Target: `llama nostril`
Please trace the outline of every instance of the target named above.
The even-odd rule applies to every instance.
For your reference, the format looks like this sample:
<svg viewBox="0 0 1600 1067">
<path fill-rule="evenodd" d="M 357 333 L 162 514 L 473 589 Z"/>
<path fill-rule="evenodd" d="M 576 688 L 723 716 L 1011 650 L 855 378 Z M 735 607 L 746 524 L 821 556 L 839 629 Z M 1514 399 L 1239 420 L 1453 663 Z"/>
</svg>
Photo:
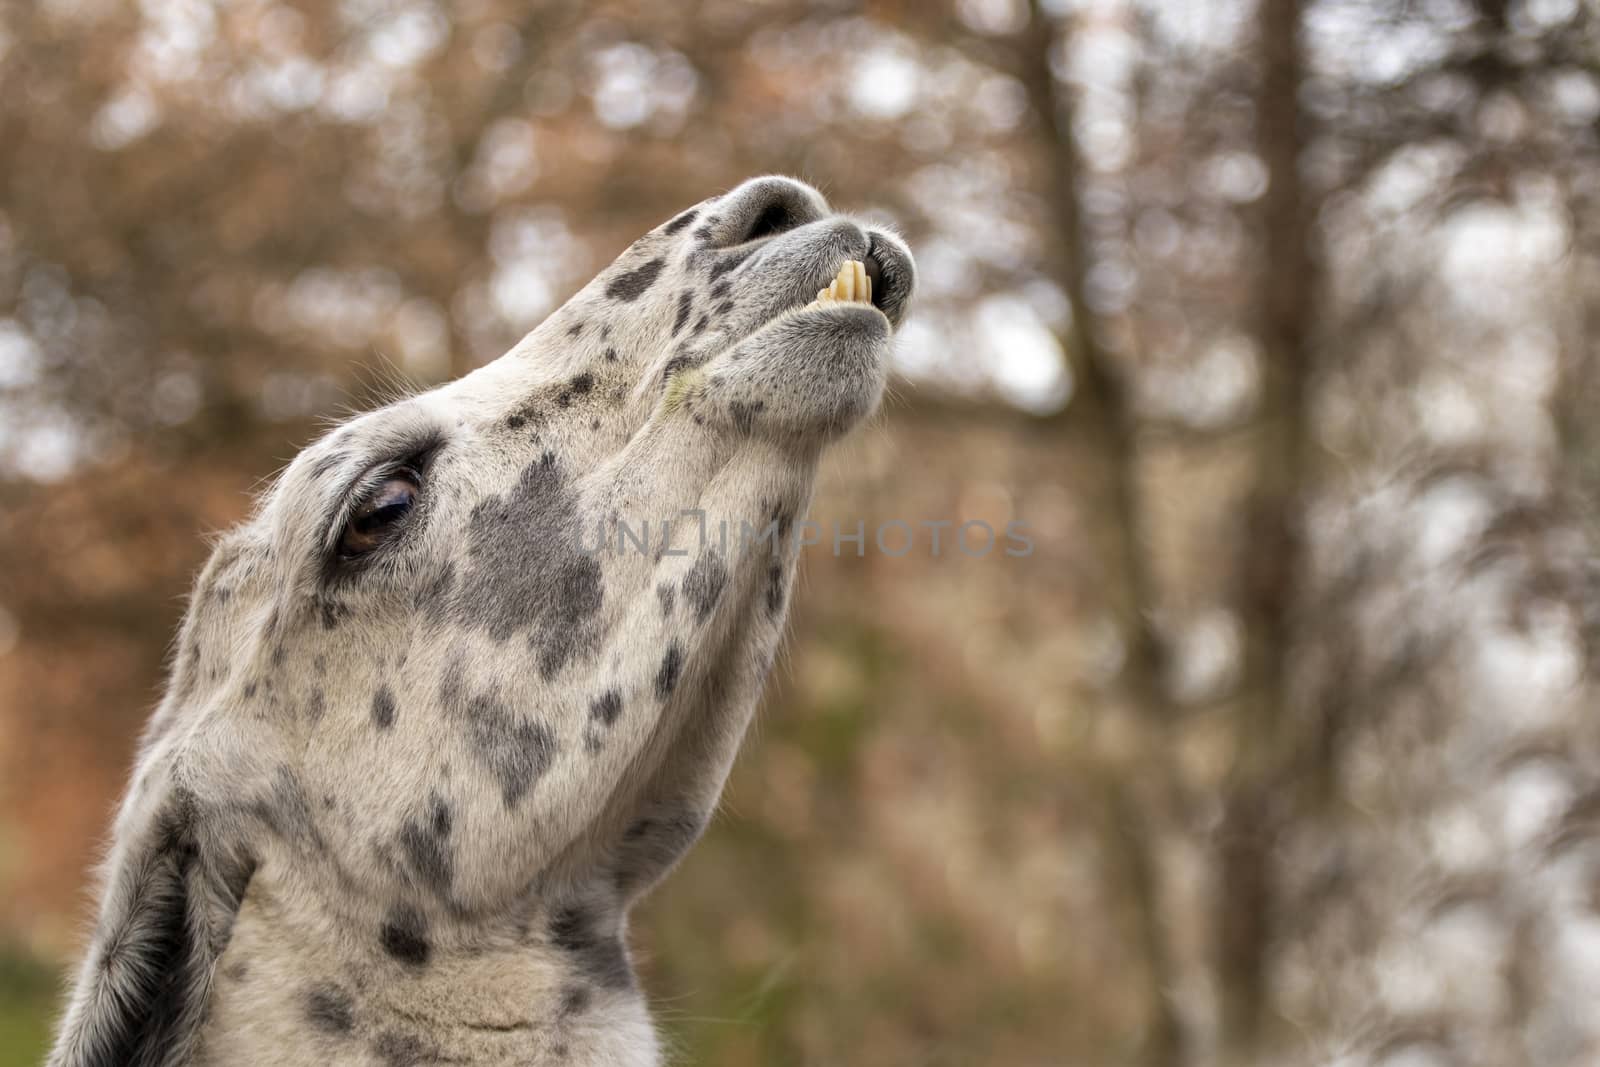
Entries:
<svg viewBox="0 0 1600 1067">
<path fill-rule="evenodd" d="M 793 228 L 795 224 L 794 217 L 787 204 L 780 201 L 769 205 L 755 220 L 741 242 L 754 240 L 779 234 Z"/>
<path fill-rule="evenodd" d="M 729 194 L 719 225 L 708 234 L 711 244 L 726 248 L 775 237 L 826 217 L 828 210 L 826 202 L 816 190 L 801 182 L 783 177 L 769 176 L 748 181 Z"/>
</svg>

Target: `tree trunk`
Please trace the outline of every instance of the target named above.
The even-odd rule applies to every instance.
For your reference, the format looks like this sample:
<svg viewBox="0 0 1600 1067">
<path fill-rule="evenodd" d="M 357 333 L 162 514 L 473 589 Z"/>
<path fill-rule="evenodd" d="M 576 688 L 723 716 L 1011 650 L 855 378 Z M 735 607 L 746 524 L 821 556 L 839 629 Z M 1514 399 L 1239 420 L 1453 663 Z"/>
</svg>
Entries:
<svg viewBox="0 0 1600 1067">
<path fill-rule="evenodd" d="M 1152 1067 L 1177 1067 L 1187 1060 L 1182 1022 L 1172 998 L 1176 965 L 1161 905 L 1162 893 L 1155 844 L 1172 779 L 1162 735 L 1174 712 L 1164 686 L 1162 646 L 1153 622 L 1156 595 L 1147 559 L 1146 518 L 1140 498 L 1135 419 L 1111 359 L 1101 345 L 1085 293 L 1091 263 L 1080 201 L 1084 168 L 1073 133 L 1073 99 L 1058 89 L 1049 58 L 1059 27 L 1035 0 L 1029 28 L 1020 40 L 1016 69 L 1044 135 L 1048 179 L 1045 194 L 1056 239 L 1046 252 L 1047 265 L 1072 305 L 1071 325 L 1062 340 L 1073 378 L 1072 400 L 1059 419 L 1062 434 L 1095 460 L 1099 481 L 1084 491 L 1100 503 L 1096 554 L 1104 566 L 1106 603 L 1127 650 L 1109 714 L 1132 713 L 1134 742 L 1106 767 L 1099 792 L 1105 806 L 1104 834 L 1114 881 L 1125 889 L 1132 914 L 1134 948 L 1141 958 L 1148 1020 L 1137 1061 Z"/>
<path fill-rule="evenodd" d="M 1268 175 L 1268 186 L 1259 206 L 1263 254 L 1256 291 L 1256 331 L 1262 350 L 1258 411 L 1252 433 L 1254 482 L 1244 510 L 1239 546 L 1237 607 L 1245 641 L 1236 712 L 1237 760 L 1225 799 L 1217 852 L 1219 869 L 1216 929 L 1224 1063 L 1243 1063 L 1259 1058 L 1270 1008 L 1266 978 L 1277 913 L 1272 855 L 1288 808 L 1282 771 L 1292 750 L 1289 663 L 1293 649 L 1297 580 L 1302 568 L 1301 496 L 1307 480 L 1308 433 L 1305 400 L 1310 377 L 1310 327 L 1317 287 L 1316 264 L 1309 248 L 1314 210 L 1297 169 L 1307 134 L 1298 99 L 1304 73 L 1300 0 L 1263 0 L 1258 15 L 1260 74 L 1256 104 L 1257 151 Z"/>
</svg>

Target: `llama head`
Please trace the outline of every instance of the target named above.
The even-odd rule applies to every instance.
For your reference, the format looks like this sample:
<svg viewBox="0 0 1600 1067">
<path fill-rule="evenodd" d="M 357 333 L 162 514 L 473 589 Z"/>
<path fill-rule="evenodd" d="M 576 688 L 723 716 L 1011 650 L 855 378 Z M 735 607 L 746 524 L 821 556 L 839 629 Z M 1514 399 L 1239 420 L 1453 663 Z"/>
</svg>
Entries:
<svg viewBox="0 0 1600 1067">
<path fill-rule="evenodd" d="M 730 625 L 752 615 L 777 634 L 790 559 L 745 559 L 741 599 L 720 600 L 736 561 L 725 543 L 730 529 L 784 534 L 807 498 L 819 450 L 874 409 L 883 387 L 890 337 L 911 296 L 913 263 L 898 239 L 830 211 L 819 193 L 800 182 L 769 176 L 679 214 L 640 240 L 505 356 L 451 384 L 352 419 L 309 447 L 288 467 L 251 523 L 225 538 L 198 586 L 181 649 L 170 710 L 229 733 L 237 718 L 259 719 L 311 739 L 307 758 L 352 759 L 387 772 L 360 823 L 426 798 L 424 765 L 496 786 L 508 811 L 568 756 L 576 777 L 632 700 L 650 697 L 654 679 L 682 672 L 714 610 Z M 715 549 L 696 536 L 708 521 L 720 531 Z M 587 716 L 591 702 L 618 712 Z M 702 656 L 696 678 L 717 666 Z M 655 661 L 641 677 L 640 656 Z"/>
<path fill-rule="evenodd" d="M 693 843 L 713 807 L 778 643 L 796 551 L 788 530 L 807 504 L 820 450 L 872 411 L 881 397 L 891 336 L 912 295 L 913 261 L 896 237 L 831 211 L 819 193 L 798 181 L 769 176 L 688 209 L 641 239 L 507 354 L 457 381 L 352 419 L 305 449 L 284 471 L 249 522 L 222 538 L 194 590 L 165 700 L 154 717 L 117 825 L 101 919 L 57 1053 L 185 1048 L 206 1013 L 209 984 L 250 884 L 269 885 L 280 923 L 338 931 L 325 951 L 410 973 L 497 938 L 571 950 L 573 972 L 615 990 L 632 984 L 615 918 Z M 153 973 L 181 987 L 152 1015 Z M 614 531 L 643 535 L 630 549 Z"/>
</svg>

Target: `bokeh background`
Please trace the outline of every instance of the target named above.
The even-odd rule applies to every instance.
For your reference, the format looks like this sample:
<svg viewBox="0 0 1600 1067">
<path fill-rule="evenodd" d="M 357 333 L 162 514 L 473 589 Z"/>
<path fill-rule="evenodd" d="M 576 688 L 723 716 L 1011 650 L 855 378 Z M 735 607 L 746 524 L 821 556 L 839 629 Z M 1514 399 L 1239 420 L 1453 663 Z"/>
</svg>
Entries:
<svg viewBox="0 0 1600 1067">
<path fill-rule="evenodd" d="M 331 416 L 459 374 L 499 354 L 647 227 L 750 174 L 787 171 L 902 229 L 919 255 L 922 285 L 885 412 L 834 455 L 813 518 L 1023 521 L 1032 557 L 805 553 L 788 649 L 709 836 L 636 917 L 644 980 L 678 1064 L 1573 1066 L 1600 1062 L 1600 567 L 1600 408 L 1600 14 L 1581 0 L 1104 0 L 545 2 L 498 0 L 5 0 L 0 3 L 0 1064 L 36 1063 L 89 910 L 86 883 L 205 538 L 246 514 L 252 492 Z"/>
</svg>

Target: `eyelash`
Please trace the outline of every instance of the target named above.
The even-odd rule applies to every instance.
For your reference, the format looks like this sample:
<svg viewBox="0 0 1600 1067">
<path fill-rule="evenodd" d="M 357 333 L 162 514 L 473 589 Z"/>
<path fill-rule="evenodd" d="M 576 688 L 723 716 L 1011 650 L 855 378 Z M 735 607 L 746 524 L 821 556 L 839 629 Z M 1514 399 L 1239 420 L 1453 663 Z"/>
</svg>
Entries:
<svg viewBox="0 0 1600 1067">
<path fill-rule="evenodd" d="M 371 521 L 375 527 L 399 521 L 414 510 L 420 499 L 422 488 L 422 475 L 412 464 L 406 463 L 389 468 L 376 476 L 350 512 L 341 531 L 341 538 L 353 528 L 359 529 L 359 523 L 365 520 Z M 405 505 L 403 510 L 391 518 L 385 516 L 401 506 L 398 502 L 381 506 L 367 515 L 361 514 L 364 509 L 373 503 L 383 489 L 392 481 L 403 480 L 410 483 L 414 491 L 412 499 Z"/>
<path fill-rule="evenodd" d="M 424 506 L 427 472 L 439 444 L 436 440 L 404 459 L 392 461 L 373 467 L 350 484 L 343 493 L 344 504 L 335 515 L 324 540 L 326 556 L 325 573 L 330 579 L 354 572 L 381 556 L 404 537 L 404 529 L 370 551 L 353 554 L 341 552 L 341 543 L 358 513 L 387 482 L 397 477 L 407 477 L 416 488 L 415 498 L 405 514 L 394 521 L 405 526 L 411 525 L 418 510 Z"/>
</svg>

